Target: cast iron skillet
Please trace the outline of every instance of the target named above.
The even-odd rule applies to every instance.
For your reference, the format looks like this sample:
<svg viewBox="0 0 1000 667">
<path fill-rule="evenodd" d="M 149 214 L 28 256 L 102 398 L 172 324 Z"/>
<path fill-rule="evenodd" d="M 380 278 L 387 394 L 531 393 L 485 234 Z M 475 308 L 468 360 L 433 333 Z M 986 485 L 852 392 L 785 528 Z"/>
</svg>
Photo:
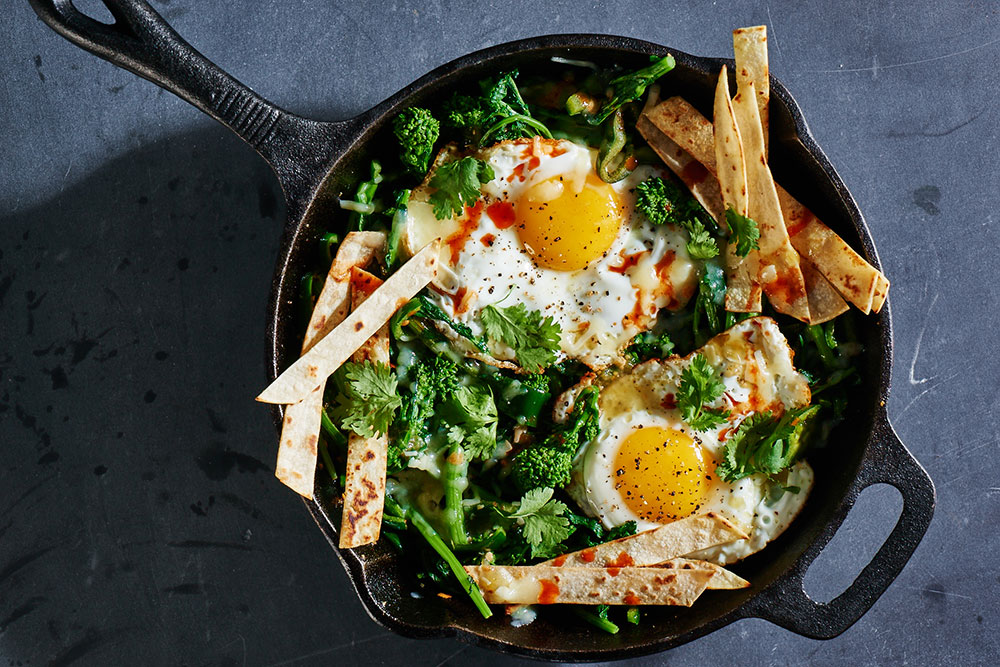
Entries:
<svg viewBox="0 0 1000 667">
<path fill-rule="evenodd" d="M 307 502 L 308 509 L 345 566 L 371 618 L 395 632 L 412 637 L 453 637 L 499 650 L 544 659 L 567 661 L 607 660 L 652 653 L 682 644 L 741 618 L 759 617 L 811 638 L 833 638 L 855 623 L 874 603 L 902 569 L 930 523 L 936 497 L 932 481 L 895 435 L 885 413 L 890 380 L 892 341 L 888 303 L 879 314 L 862 318 L 861 335 L 866 351 L 858 363 L 863 377 L 849 418 L 831 435 L 830 445 L 809 455 L 818 477 L 805 509 L 790 528 L 763 552 L 733 567 L 754 585 L 747 590 L 709 592 L 690 609 L 658 608 L 645 611 L 642 624 L 612 635 L 594 631 L 557 609 L 548 609 L 530 626 L 514 629 L 501 616 L 484 621 L 465 599 L 413 598 L 406 587 L 406 564 L 383 543 L 351 551 L 335 549 L 339 516 L 328 514 L 329 502 Z M 70 0 L 29 0 L 42 20 L 73 43 L 182 97 L 235 132 L 267 159 L 282 185 L 287 204 L 287 218 L 270 299 L 268 335 L 270 380 L 293 361 L 300 349 L 293 308 L 301 275 L 311 267 L 317 236 L 338 216 L 335 196 L 356 181 L 369 156 L 393 152 L 386 125 L 399 110 L 415 104 L 429 104 L 447 90 L 511 68 L 544 71 L 553 56 L 640 67 L 666 47 L 623 37 L 592 35 L 552 35 L 503 44 L 459 58 L 434 70 L 372 109 L 350 120 L 318 123 L 277 108 L 215 66 L 184 41 L 144 0 L 102 0 L 116 20 L 104 25 L 76 10 Z M 811 135 L 789 92 L 772 78 L 771 161 L 777 178 L 873 264 L 879 266 L 876 250 L 858 206 Z M 875 483 L 888 483 L 900 490 L 904 501 L 901 517 L 887 540 L 851 586 L 827 605 L 812 601 L 802 589 L 803 574 L 836 532 L 861 490 Z M 723 61 L 672 51 L 678 67 L 662 80 L 665 96 L 679 92 L 710 115 L 715 75 Z"/>
</svg>

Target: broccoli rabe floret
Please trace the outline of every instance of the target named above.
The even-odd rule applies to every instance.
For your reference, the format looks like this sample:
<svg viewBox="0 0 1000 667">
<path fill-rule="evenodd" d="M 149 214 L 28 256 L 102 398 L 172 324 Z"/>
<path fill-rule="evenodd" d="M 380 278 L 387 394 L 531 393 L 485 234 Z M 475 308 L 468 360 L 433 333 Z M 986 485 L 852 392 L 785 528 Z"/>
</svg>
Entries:
<svg viewBox="0 0 1000 667">
<path fill-rule="evenodd" d="M 677 184 L 659 177 L 650 177 L 636 186 L 636 207 L 653 223 L 658 225 L 668 223 L 680 225 L 684 223 L 690 215 L 690 207 L 684 205 L 687 198 Z"/>
<path fill-rule="evenodd" d="M 443 357 L 437 356 L 431 361 L 422 360 L 416 363 L 412 369 L 413 377 L 410 386 L 410 394 L 404 401 L 398 420 L 404 429 L 401 436 L 394 441 L 401 451 L 422 449 L 422 440 L 428 429 L 428 423 L 433 414 L 435 403 L 445 399 L 453 393 L 458 385 L 457 374 L 457 364 Z"/>
<path fill-rule="evenodd" d="M 514 456 L 511 475 L 520 490 L 524 492 L 539 488 L 550 488 L 555 489 L 564 487 L 569 483 L 574 453 L 558 448 L 541 445 L 526 448 Z"/>
<path fill-rule="evenodd" d="M 536 488 L 561 488 L 569 483 L 573 460 L 580 447 L 597 436 L 599 429 L 599 411 L 597 403 L 598 393 L 596 388 L 588 387 L 581 391 L 576 400 L 574 408 L 565 424 L 558 428 L 541 442 L 518 453 L 514 458 L 511 477 L 523 492 Z"/>
<path fill-rule="evenodd" d="M 532 116 L 516 85 L 517 70 L 499 75 L 496 79 L 480 81 L 481 96 L 471 96 L 456 94 L 444 104 L 445 124 L 460 131 L 465 143 L 483 145 L 490 141 L 499 141 L 537 135 L 551 138 L 551 134 L 547 127 Z"/>
<path fill-rule="evenodd" d="M 440 134 L 440 123 L 433 116 L 429 110 L 418 107 L 411 107 L 401 112 L 395 119 L 393 123 L 394 133 L 400 143 L 401 150 L 400 159 L 412 173 L 421 176 L 427 172 L 433 152 L 433 147 Z"/>
<path fill-rule="evenodd" d="M 461 130 L 466 142 L 472 144 L 478 143 L 478 132 L 484 116 L 488 113 L 483 99 L 456 93 L 444 104 L 444 125 Z"/>
<path fill-rule="evenodd" d="M 562 434 L 562 448 L 575 454 L 576 450 L 582 445 L 597 437 L 599 430 L 599 423 L 600 419 L 598 403 L 598 391 L 596 387 L 589 387 L 582 390 L 577 397 L 574 407 L 567 422 L 568 428 Z"/>
</svg>

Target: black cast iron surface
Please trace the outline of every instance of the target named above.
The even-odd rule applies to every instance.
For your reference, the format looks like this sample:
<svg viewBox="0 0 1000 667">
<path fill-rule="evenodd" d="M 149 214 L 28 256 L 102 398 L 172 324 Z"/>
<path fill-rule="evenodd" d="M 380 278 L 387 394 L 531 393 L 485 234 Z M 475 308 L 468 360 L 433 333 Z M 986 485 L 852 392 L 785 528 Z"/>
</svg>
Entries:
<svg viewBox="0 0 1000 667">
<path fill-rule="evenodd" d="M 25 16 L 37 32 L 2 48 L 34 78 L 15 79 L 6 89 L 12 112 L 0 117 L 19 126 L 65 124 L 77 133 L 5 132 L 21 161 L 3 175 L 12 213 L 2 219 L 4 318 L 4 436 L 10 429 L 8 502 L 1 520 L 4 605 L 0 648 L 13 659 L 124 660 L 140 655 L 155 662 L 216 662 L 226 656 L 266 665 L 301 656 L 318 663 L 341 656 L 333 648 L 378 632 L 361 614 L 326 553 L 309 552 L 317 536 L 288 511 L 269 479 L 270 432 L 243 403 L 260 381 L 248 363 L 221 369 L 220 358 L 254 359 L 252 330 L 263 313 L 250 288 L 274 255 L 275 227 L 249 221 L 282 216 L 273 180 L 250 165 L 254 157 L 210 127 L 188 134 L 162 127 L 166 142 L 114 134 L 115 129 L 176 116 L 181 128 L 205 128 L 168 97 L 133 103 L 144 114 L 105 116 L 109 156 L 89 154 L 89 169 L 74 188 L 69 172 L 47 174 L 63 147 L 77 160 L 88 155 L 78 113 L 97 111 L 75 99 L 133 81 L 105 85 L 92 78 L 109 75 L 53 45 L 71 67 L 93 72 L 89 89 L 66 73 L 62 95 L 43 86 L 32 104 L 24 91 L 48 82 L 39 47 L 43 32 Z M 908 352 L 900 352 L 889 410 L 903 436 L 920 456 L 920 432 L 909 432 L 892 407 L 917 421 L 941 390 L 951 400 L 980 372 L 985 386 L 996 374 L 987 358 L 969 372 L 947 361 L 949 335 L 970 355 L 978 339 L 938 323 L 964 302 L 936 297 L 957 274 L 911 259 L 955 251 L 954 223 L 950 246 L 940 247 L 931 231 L 916 245 L 919 218 L 945 226 L 942 186 L 892 187 L 904 158 L 916 171 L 933 153 L 941 173 L 940 145 L 920 159 L 919 144 L 973 129 L 986 106 L 946 127 L 932 126 L 955 109 L 929 110 L 921 128 L 906 129 L 841 80 L 837 105 L 854 90 L 868 123 L 881 118 L 886 147 L 899 143 L 891 163 L 881 163 L 853 135 L 866 130 L 838 105 L 828 112 L 845 136 L 824 137 L 807 103 L 810 123 L 866 211 L 892 279 L 894 314 L 900 323 L 900 291 L 926 287 Z M 835 647 L 861 628 L 890 632 L 871 618 L 902 587 L 928 603 L 917 623 L 933 617 L 934 602 L 979 601 L 963 642 L 924 649 L 945 656 L 990 656 L 996 647 L 986 635 L 997 581 L 975 579 L 974 559 L 991 545 L 986 529 L 994 490 L 987 483 L 996 442 L 957 407 L 966 401 L 942 402 L 924 430 L 925 465 L 967 462 L 943 478 L 977 491 L 954 508 L 965 541 L 944 537 L 918 577 L 906 583 L 927 546 L 870 614 L 838 641 L 812 645 L 759 621 L 744 621 L 669 654 L 671 660 L 726 660 L 726 638 L 740 638 L 740 660 L 779 653 L 782 662 Z M 673 29 L 650 35 L 648 22 L 594 15 L 586 20 L 567 9 L 556 26 L 506 25 L 450 51 L 434 37 L 437 22 L 393 13 L 369 25 L 381 35 L 393 24 L 416 46 L 433 47 L 440 57 L 409 53 L 402 57 L 418 65 L 391 85 L 379 87 L 400 68 L 382 68 L 364 39 L 344 34 L 356 63 L 332 62 L 321 74 L 326 87 L 347 82 L 354 97 L 310 96 L 315 88 L 299 84 L 287 100 L 225 57 L 226 38 L 201 31 L 193 14 L 170 17 L 181 32 L 211 57 L 283 105 L 326 118 L 359 112 L 416 76 L 462 52 L 517 36 L 559 30 L 615 30 L 701 53 L 728 53 L 728 28 L 768 18 L 728 11 L 722 24 L 707 17 L 662 17 Z M 873 522 L 849 522 L 806 579 L 810 592 L 832 598 L 869 557 L 899 510 L 891 495 L 878 489 L 862 496 L 858 512 Z M 911 69 L 942 68 L 963 61 L 971 73 L 992 46 L 986 38 L 961 49 L 931 53 L 929 65 L 913 54 L 867 69 L 874 87 L 894 75 L 903 79 L 883 96 L 900 104 L 915 82 L 902 76 Z M 799 84 L 822 80 L 820 103 L 838 77 L 860 79 L 861 72 L 805 72 L 800 62 L 817 48 L 791 38 L 801 52 L 782 73 L 781 21 L 771 27 L 774 70 L 803 102 Z M 369 658 L 391 660 L 423 654 L 432 665 L 463 645 L 422 643 L 409 649 L 396 640 L 371 642 Z M 881 225 L 870 206 L 895 196 L 918 210 Z M 968 242 L 951 266 L 964 266 L 984 250 L 965 218 Z M 863 654 L 899 658 L 907 645 L 876 640 Z M 261 9 L 268 21 L 245 28 L 261 37 L 292 12 Z M 880 229 L 910 253 L 895 265 Z M 871 168 L 880 185 L 851 182 L 852 169 Z M 76 111 L 71 117 L 39 104 L 45 93 Z M 231 32 L 249 18 L 207 14 Z M 195 143 L 235 154 L 232 160 L 189 149 Z M 349 30 L 350 12 L 316 31 Z M 952 581 L 958 558 L 970 558 L 967 578 Z M 979 178 L 996 177 L 996 162 L 982 157 Z M 378 83 L 348 78 L 356 71 L 379 71 Z M 472 14 L 455 17 L 443 10 L 455 29 L 475 20 Z M 967 93 L 964 85 L 951 90 L 951 104 Z M 928 440 L 935 427 L 946 429 L 943 441 Z M 986 386 L 982 403 L 988 415 L 993 403 Z M 721 40 L 704 26 L 723 25 Z M 67 145 L 38 150 L 57 137 Z M 918 605 L 910 597 L 904 603 L 911 616 Z M 205 262 L 198 273 L 190 254 Z M 827 57 L 844 45 L 830 42 Z M 238 522 L 249 532 L 232 533 Z"/>
</svg>

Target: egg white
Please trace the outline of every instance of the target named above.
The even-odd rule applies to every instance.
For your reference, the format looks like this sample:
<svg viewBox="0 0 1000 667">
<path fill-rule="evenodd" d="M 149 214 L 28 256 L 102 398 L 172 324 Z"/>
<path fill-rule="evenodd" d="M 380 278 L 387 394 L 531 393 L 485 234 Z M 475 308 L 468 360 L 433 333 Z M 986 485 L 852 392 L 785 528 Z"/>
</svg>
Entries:
<svg viewBox="0 0 1000 667">
<path fill-rule="evenodd" d="M 650 176 L 664 174 L 661 170 L 641 165 L 627 178 L 611 185 L 625 211 L 617 236 L 604 254 L 581 270 L 561 271 L 536 265 L 514 226 L 501 227 L 490 217 L 488 203 L 515 202 L 531 187 L 554 178 L 562 187 L 578 193 L 595 169 L 596 151 L 564 140 L 546 141 L 536 138 L 499 143 L 474 155 L 492 165 L 496 178 L 482 186 L 482 210 L 473 230 L 464 229 L 468 215 L 438 221 L 428 200 L 431 189 L 426 185 L 413 191 L 402 242 L 410 254 L 437 238 L 444 241 L 438 275 L 432 285 L 432 298 L 450 317 L 471 327 L 475 335 L 482 332 L 479 315 L 486 305 L 511 306 L 519 304 L 553 318 L 561 327 L 560 358 L 575 358 L 596 369 L 620 360 L 620 351 L 636 334 L 651 327 L 660 308 L 680 308 L 693 295 L 698 273 L 686 250 L 686 235 L 671 225 L 655 226 L 635 210 L 635 186 Z M 490 351 L 496 359 L 513 360 L 513 351 L 499 344 Z M 625 258 L 641 252 L 638 262 L 620 273 Z M 658 273 L 657 264 L 663 262 L 666 267 Z M 673 261 L 663 261 L 672 252 Z"/>
<path fill-rule="evenodd" d="M 578 453 L 568 491 L 586 514 L 600 519 L 609 528 L 633 519 L 642 531 L 662 525 L 634 513 L 614 486 L 620 472 L 615 470 L 615 458 L 620 446 L 639 428 L 664 427 L 684 433 L 700 444 L 709 459 L 721 460 L 725 439 L 749 415 L 769 410 L 775 415 L 809 404 L 811 397 L 807 380 L 792 367 L 792 353 L 773 319 L 761 317 L 746 320 L 717 336 L 690 356 L 645 362 L 602 387 L 599 399 L 601 420 L 599 436 Z M 719 512 L 750 535 L 749 539 L 708 549 L 693 556 L 722 564 L 731 563 L 758 551 L 785 529 L 800 510 L 813 484 L 813 471 L 805 461 L 799 461 L 776 483 L 758 474 L 728 484 L 714 475 L 714 464 L 709 466 L 706 496 L 695 513 Z M 707 407 L 731 410 L 729 422 L 699 433 L 686 424 L 674 402 L 683 371 L 695 354 L 702 354 L 721 375 L 726 392 Z M 799 493 L 780 493 L 779 486 L 799 487 Z"/>
</svg>

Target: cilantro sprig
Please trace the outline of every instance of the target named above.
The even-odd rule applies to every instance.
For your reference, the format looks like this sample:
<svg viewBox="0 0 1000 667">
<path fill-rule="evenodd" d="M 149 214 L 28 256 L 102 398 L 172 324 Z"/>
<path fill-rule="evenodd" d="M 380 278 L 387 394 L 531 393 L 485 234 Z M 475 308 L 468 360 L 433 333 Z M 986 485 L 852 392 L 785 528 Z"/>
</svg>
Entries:
<svg viewBox="0 0 1000 667">
<path fill-rule="evenodd" d="M 719 249 L 716 241 L 705 227 L 702 222 L 696 219 L 690 219 L 681 225 L 689 232 L 690 239 L 686 246 L 690 256 L 695 259 L 709 259 L 719 255 Z"/>
<path fill-rule="evenodd" d="M 705 431 L 726 422 L 730 414 L 728 410 L 707 408 L 706 405 L 714 401 L 723 394 L 725 387 L 715 370 L 702 355 L 695 355 L 688 366 L 681 374 L 681 379 L 676 396 L 676 402 L 681 411 L 682 418 L 696 431 Z"/>
<path fill-rule="evenodd" d="M 376 362 L 366 361 L 361 363 L 349 362 L 344 365 L 344 384 L 333 413 L 341 422 L 342 428 L 353 431 L 360 436 L 369 437 L 387 433 L 396 411 L 402 404 L 397 391 L 397 378 L 388 365 Z"/>
<path fill-rule="evenodd" d="M 494 170 L 487 162 L 470 157 L 466 157 L 439 167 L 429 182 L 430 187 L 435 188 L 435 192 L 431 194 L 429 200 L 433 207 L 435 218 L 445 219 L 462 213 L 465 206 L 474 202 L 480 197 L 480 184 L 490 182 L 495 176 Z"/>
<path fill-rule="evenodd" d="M 553 488 L 540 488 L 526 492 L 522 498 L 516 511 L 508 515 L 509 518 L 523 520 L 522 534 L 531 548 L 532 557 L 548 557 L 562 553 L 558 546 L 570 536 L 575 529 L 568 517 L 568 508 L 564 503 L 552 499 Z"/>
<path fill-rule="evenodd" d="M 759 249 L 760 230 L 757 223 L 750 218 L 739 214 L 731 207 L 726 210 L 726 219 L 730 232 L 729 243 L 735 246 L 736 252 L 740 257 L 746 257 L 752 249 Z"/>
<path fill-rule="evenodd" d="M 722 462 L 717 466 L 716 473 L 723 481 L 733 482 L 757 473 L 773 476 L 791 465 L 800 450 L 803 432 L 807 423 L 820 409 L 819 404 L 801 408 L 787 410 L 779 420 L 769 412 L 755 414 L 745 419 L 725 443 Z"/>
<path fill-rule="evenodd" d="M 438 417 L 447 429 L 447 438 L 450 445 L 461 445 L 469 458 L 488 459 L 494 454 L 497 446 L 497 410 L 491 389 L 486 385 L 459 385 L 439 407 Z"/>
<path fill-rule="evenodd" d="M 516 359 L 522 367 L 530 372 L 538 372 L 555 361 L 560 340 L 561 328 L 551 316 L 543 317 L 539 311 L 528 311 L 524 304 L 517 304 L 512 306 L 500 308 L 488 304 L 481 313 L 481 319 L 486 333 L 489 338 L 507 345 L 514 350 Z"/>
</svg>

